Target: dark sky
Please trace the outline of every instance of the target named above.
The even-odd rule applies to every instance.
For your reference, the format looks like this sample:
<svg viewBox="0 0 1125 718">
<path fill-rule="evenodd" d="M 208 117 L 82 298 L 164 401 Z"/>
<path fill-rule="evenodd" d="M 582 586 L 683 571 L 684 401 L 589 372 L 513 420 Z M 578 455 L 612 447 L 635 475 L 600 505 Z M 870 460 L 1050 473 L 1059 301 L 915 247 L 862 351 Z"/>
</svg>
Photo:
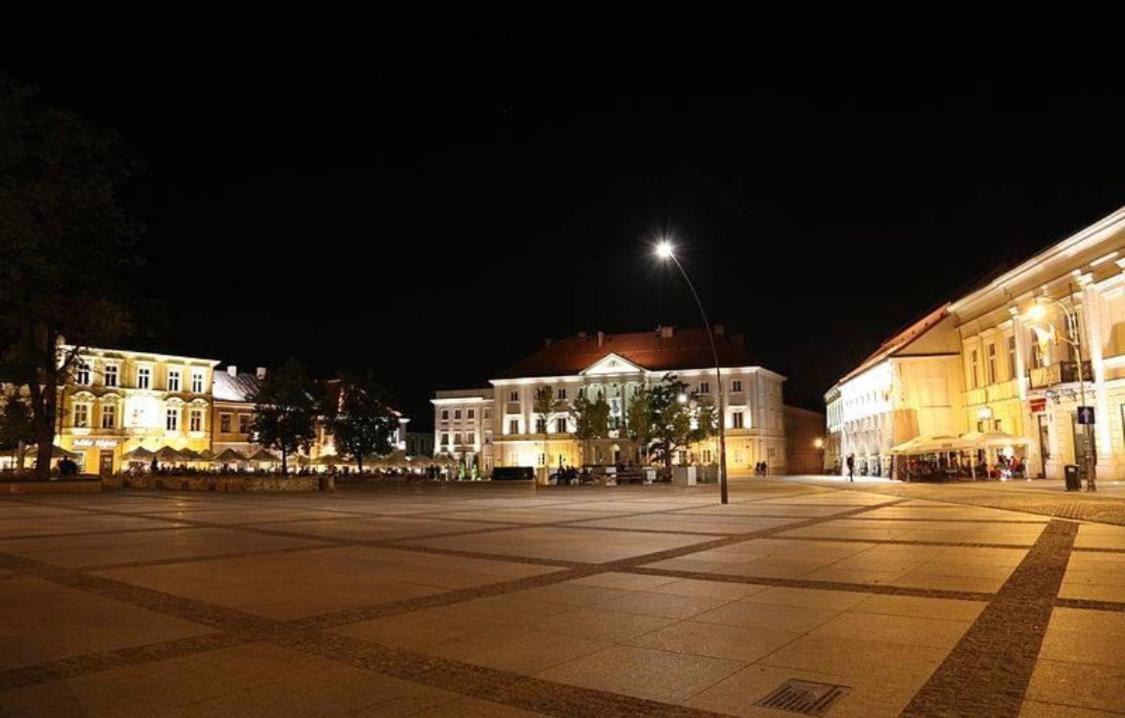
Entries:
<svg viewBox="0 0 1125 718">
<path fill-rule="evenodd" d="M 164 301 L 168 323 L 149 328 L 172 348 L 246 366 L 274 364 L 294 354 L 319 374 L 366 365 L 385 372 L 393 396 L 425 427 L 432 390 L 480 383 L 551 338 L 578 332 L 648 330 L 659 324 L 698 325 L 696 310 L 680 279 L 651 260 L 650 243 L 661 232 L 673 235 L 715 321 L 741 332 L 763 365 L 788 375 L 787 400 L 822 410 L 821 393 L 893 331 L 964 288 L 1125 204 L 1125 106 L 1117 56 L 1102 60 L 1095 29 L 1110 20 L 1059 13 L 1029 26 L 972 17 L 832 17 L 768 6 L 737 15 L 593 17 L 394 19 L 346 30 L 348 18 L 310 25 L 305 36 L 204 28 L 187 40 L 144 34 L 73 45 L 68 37 L 7 62 L 12 77 L 38 85 L 49 99 L 118 132 L 147 168 L 124 195 L 129 209 L 149 227 L 142 247 L 149 263 L 137 290 Z"/>
</svg>

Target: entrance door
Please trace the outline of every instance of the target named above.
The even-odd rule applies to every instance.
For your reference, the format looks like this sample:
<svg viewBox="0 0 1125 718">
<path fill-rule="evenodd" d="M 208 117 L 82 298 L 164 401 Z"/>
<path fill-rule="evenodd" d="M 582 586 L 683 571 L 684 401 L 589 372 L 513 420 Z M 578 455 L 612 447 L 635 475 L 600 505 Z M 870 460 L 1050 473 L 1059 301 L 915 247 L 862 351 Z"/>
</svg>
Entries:
<svg viewBox="0 0 1125 718">
<path fill-rule="evenodd" d="M 1040 462 L 1040 466 L 1038 478 L 1045 478 L 1045 467 L 1047 462 L 1050 458 L 1048 447 L 1049 443 L 1048 422 L 1046 414 L 1037 414 Z"/>
<path fill-rule="evenodd" d="M 113 472 L 113 458 L 114 452 L 111 450 L 101 450 L 99 458 L 99 476 L 103 478 L 108 478 L 112 476 Z"/>
</svg>

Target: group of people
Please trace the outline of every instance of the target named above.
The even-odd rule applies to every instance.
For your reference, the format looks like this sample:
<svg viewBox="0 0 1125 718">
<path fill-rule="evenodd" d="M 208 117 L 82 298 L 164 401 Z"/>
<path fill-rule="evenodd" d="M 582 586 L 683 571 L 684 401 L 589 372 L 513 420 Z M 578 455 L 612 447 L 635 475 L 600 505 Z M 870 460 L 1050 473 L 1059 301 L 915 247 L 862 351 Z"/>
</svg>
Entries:
<svg viewBox="0 0 1125 718">
<path fill-rule="evenodd" d="M 754 476 L 766 476 L 768 473 L 768 462 L 762 461 L 756 463 L 754 467 Z"/>
</svg>

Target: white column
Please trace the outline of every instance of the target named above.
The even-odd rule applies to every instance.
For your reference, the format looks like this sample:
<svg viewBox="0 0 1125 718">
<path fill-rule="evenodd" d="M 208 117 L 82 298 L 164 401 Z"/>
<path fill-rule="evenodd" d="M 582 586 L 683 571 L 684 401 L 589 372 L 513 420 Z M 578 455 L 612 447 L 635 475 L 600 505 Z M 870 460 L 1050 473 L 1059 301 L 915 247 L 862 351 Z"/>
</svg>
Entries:
<svg viewBox="0 0 1125 718">
<path fill-rule="evenodd" d="M 1108 399 L 1105 383 L 1105 370 L 1103 352 L 1105 337 L 1103 329 L 1102 315 L 1105 309 L 1104 301 L 1093 282 L 1088 279 L 1090 275 L 1084 275 L 1083 330 L 1085 334 L 1084 353 L 1091 365 L 1095 412 L 1095 428 L 1098 470 L 1102 471 L 1102 465 L 1115 477 L 1112 465 L 1112 447 L 1110 435 L 1110 419 Z"/>
</svg>

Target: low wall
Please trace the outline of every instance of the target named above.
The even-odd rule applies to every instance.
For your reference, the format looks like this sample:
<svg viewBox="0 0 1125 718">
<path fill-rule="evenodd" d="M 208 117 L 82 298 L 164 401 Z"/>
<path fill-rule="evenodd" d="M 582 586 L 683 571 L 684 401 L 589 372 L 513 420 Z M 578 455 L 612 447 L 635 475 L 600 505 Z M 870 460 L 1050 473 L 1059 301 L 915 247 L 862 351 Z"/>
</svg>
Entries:
<svg viewBox="0 0 1125 718">
<path fill-rule="evenodd" d="M 98 493 L 102 491 L 102 483 L 96 475 L 82 475 L 77 477 L 57 478 L 47 481 L 26 478 L 20 479 L 0 479 L 0 495 L 45 494 L 59 494 Z"/>
<path fill-rule="evenodd" d="M 304 476 L 281 476 L 248 474 L 208 475 L 141 474 L 137 475 L 119 475 L 106 480 L 107 486 L 143 489 L 157 489 L 181 491 L 250 492 L 290 492 L 335 491 L 334 477 L 327 474 Z"/>
</svg>

